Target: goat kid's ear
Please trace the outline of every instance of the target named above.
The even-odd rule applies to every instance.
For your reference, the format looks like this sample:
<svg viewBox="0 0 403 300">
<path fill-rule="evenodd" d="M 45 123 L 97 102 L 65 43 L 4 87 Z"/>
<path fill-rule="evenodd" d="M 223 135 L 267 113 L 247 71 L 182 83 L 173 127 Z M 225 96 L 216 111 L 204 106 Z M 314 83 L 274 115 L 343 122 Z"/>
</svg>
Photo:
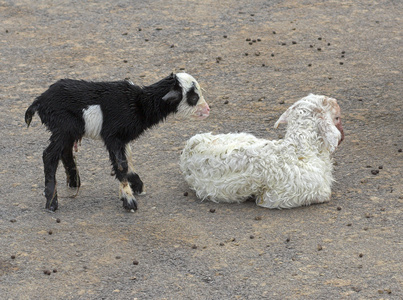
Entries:
<svg viewBox="0 0 403 300">
<path fill-rule="evenodd" d="M 177 89 L 175 88 L 171 90 L 164 96 L 162 98 L 163 101 L 171 103 L 180 102 L 182 99 L 182 93 L 181 89 Z"/>
<path fill-rule="evenodd" d="M 334 125 L 332 119 L 326 114 L 325 114 L 319 117 L 319 119 L 318 127 L 320 134 L 321 134 L 325 144 L 326 148 L 332 153 L 335 151 L 339 143 L 340 135 L 341 135 L 339 130 Z"/>
<path fill-rule="evenodd" d="M 274 125 L 275 130 L 277 127 L 278 129 L 279 124 L 284 124 L 288 123 L 288 116 L 290 111 L 290 107 L 288 110 L 283 113 Z"/>
</svg>

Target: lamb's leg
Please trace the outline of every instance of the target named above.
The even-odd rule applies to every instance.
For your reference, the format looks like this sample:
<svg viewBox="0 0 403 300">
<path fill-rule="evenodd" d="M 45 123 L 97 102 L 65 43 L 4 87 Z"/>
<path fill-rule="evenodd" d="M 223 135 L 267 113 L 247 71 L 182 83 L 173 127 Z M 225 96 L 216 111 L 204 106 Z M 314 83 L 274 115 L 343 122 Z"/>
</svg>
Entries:
<svg viewBox="0 0 403 300">
<path fill-rule="evenodd" d="M 73 149 L 74 141 L 73 143 L 69 143 L 64 149 L 61 158 L 66 172 L 67 180 L 69 187 L 80 187 L 81 184 L 79 175 L 75 161 L 73 153 Z"/>
<path fill-rule="evenodd" d="M 57 210 L 58 206 L 57 192 L 56 185 L 56 172 L 58 165 L 62 152 L 63 146 L 57 141 L 56 141 L 51 137 L 49 146 L 44 150 L 43 154 L 43 158 L 45 178 L 45 185 L 46 209 L 53 211 Z"/>
<path fill-rule="evenodd" d="M 145 194 L 144 189 L 143 191 L 144 186 L 143 183 L 138 174 L 135 173 L 134 170 L 132 158 L 132 153 L 131 148 L 129 144 L 127 144 L 125 150 L 126 155 L 128 163 L 128 174 L 127 178 L 131 188 L 134 194 L 142 195 Z"/>
<path fill-rule="evenodd" d="M 120 181 L 119 194 L 120 198 L 123 202 L 123 207 L 128 210 L 137 210 L 137 202 L 134 196 L 128 180 L 128 162 L 125 153 L 125 145 L 123 145 L 118 142 L 111 143 L 112 146 L 113 144 L 113 148 L 109 149 L 110 158 L 116 177 Z M 117 146 L 120 144 L 121 146 Z"/>
</svg>

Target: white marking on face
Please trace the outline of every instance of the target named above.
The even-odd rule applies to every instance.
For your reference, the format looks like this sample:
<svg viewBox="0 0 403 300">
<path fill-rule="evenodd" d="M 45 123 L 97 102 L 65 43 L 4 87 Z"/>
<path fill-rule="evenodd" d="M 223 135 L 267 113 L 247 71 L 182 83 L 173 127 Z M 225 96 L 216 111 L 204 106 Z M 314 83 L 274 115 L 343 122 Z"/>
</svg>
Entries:
<svg viewBox="0 0 403 300">
<path fill-rule="evenodd" d="M 203 119 L 208 117 L 210 109 L 202 94 L 200 86 L 193 76 L 186 73 L 177 73 L 176 76 L 182 88 L 182 94 L 183 98 L 178 107 L 178 114 L 186 117 L 189 116 L 194 117 L 198 119 Z M 186 98 L 189 90 L 193 88 L 195 92 L 199 97 L 198 103 L 194 106 L 189 105 Z"/>
<path fill-rule="evenodd" d="M 87 137 L 94 139 L 101 139 L 100 133 L 102 129 L 103 120 L 103 116 L 102 111 L 100 105 L 92 105 L 87 108 L 88 109 L 83 109 L 83 116 L 85 123 L 85 132 L 84 136 Z"/>
</svg>

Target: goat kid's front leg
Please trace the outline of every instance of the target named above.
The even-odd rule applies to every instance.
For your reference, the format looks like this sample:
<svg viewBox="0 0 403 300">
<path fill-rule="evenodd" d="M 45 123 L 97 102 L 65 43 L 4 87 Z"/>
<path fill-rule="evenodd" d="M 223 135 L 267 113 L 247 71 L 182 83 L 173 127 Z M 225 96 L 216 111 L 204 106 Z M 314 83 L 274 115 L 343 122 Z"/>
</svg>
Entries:
<svg viewBox="0 0 403 300">
<path fill-rule="evenodd" d="M 134 194 L 140 195 L 144 195 L 145 193 L 144 189 L 144 185 L 138 174 L 134 173 L 134 169 L 132 157 L 132 153 L 131 148 L 129 144 L 127 144 L 125 148 L 125 151 L 128 163 L 128 175 L 127 177 L 130 184 L 130 186 Z"/>
<path fill-rule="evenodd" d="M 132 211 L 137 210 L 137 202 L 133 194 L 133 192 L 128 179 L 128 172 L 129 168 L 127 159 L 125 153 L 125 146 L 117 148 L 109 150 L 110 158 L 115 174 L 116 178 L 120 181 L 119 192 L 119 197 L 123 202 L 123 206 L 126 210 L 130 210 Z"/>
</svg>

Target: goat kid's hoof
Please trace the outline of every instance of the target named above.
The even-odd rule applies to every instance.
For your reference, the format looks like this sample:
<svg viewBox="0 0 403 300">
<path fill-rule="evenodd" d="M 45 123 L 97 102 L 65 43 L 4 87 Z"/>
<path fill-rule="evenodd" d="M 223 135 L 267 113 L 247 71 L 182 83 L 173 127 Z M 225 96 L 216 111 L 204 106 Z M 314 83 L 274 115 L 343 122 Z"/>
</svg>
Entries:
<svg viewBox="0 0 403 300">
<path fill-rule="evenodd" d="M 69 178 L 68 182 L 68 186 L 71 188 L 77 188 L 81 186 L 80 176 L 79 178 L 79 176 L 75 176 L 77 177 Z"/>
<path fill-rule="evenodd" d="M 45 207 L 48 211 L 53 212 L 55 212 L 58 208 L 58 204 L 57 200 L 53 199 L 53 201 L 49 202 L 51 203 L 47 202 Z"/>
<path fill-rule="evenodd" d="M 129 199 L 125 198 L 121 198 L 121 199 L 123 202 L 123 206 L 125 209 L 130 211 L 133 212 L 137 210 L 137 201 L 133 198 Z"/>
<path fill-rule="evenodd" d="M 130 173 L 129 175 L 128 173 L 128 178 L 127 178 L 131 188 L 134 194 L 139 195 L 143 194 L 144 185 L 138 174 L 134 173 Z"/>
</svg>

